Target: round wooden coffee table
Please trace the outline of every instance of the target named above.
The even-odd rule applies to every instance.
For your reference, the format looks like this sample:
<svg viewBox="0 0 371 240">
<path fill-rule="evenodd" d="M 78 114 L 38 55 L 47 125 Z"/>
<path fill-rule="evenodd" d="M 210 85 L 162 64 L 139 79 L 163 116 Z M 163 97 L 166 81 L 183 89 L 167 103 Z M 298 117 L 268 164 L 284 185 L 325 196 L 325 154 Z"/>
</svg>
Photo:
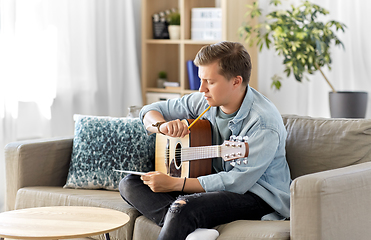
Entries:
<svg viewBox="0 0 371 240">
<path fill-rule="evenodd" d="M 47 207 L 31 208 L 4 212 L 0 213 L 0 239 L 6 238 L 15 239 L 62 239 L 87 237 L 101 234 L 105 234 L 107 240 L 109 237 L 108 233 L 125 225 L 129 220 L 129 216 L 119 211 L 105 208 L 74 206 L 56 206 L 54 207 Z"/>
</svg>

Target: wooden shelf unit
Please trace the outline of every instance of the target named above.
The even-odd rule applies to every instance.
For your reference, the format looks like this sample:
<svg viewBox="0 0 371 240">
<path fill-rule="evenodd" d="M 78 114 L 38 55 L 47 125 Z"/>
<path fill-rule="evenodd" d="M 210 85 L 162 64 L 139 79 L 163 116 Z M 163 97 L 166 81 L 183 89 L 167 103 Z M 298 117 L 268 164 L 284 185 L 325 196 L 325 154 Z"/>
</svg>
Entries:
<svg viewBox="0 0 371 240">
<path fill-rule="evenodd" d="M 191 9 L 203 7 L 220 7 L 222 10 L 222 40 L 244 42 L 238 35 L 237 30 L 245 20 L 244 16 L 248 9 L 245 4 L 252 4 L 253 0 L 142 0 L 142 66 L 141 75 L 143 103 L 146 104 L 146 92 L 167 93 L 176 93 L 183 95 L 193 92 L 189 87 L 186 62 L 193 59 L 202 46 L 219 42 L 217 41 L 199 41 L 191 40 Z M 181 15 L 181 32 L 179 40 L 159 39 L 153 39 L 152 26 L 152 15 L 161 11 L 172 8 L 177 8 Z M 180 87 L 178 90 L 157 88 L 157 79 L 159 71 L 166 71 L 168 80 L 174 82 L 180 82 Z M 256 47 L 252 48 L 244 44 L 252 58 L 253 68 L 250 82 L 250 86 L 257 88 L 257 51 Z"/>
</svg>

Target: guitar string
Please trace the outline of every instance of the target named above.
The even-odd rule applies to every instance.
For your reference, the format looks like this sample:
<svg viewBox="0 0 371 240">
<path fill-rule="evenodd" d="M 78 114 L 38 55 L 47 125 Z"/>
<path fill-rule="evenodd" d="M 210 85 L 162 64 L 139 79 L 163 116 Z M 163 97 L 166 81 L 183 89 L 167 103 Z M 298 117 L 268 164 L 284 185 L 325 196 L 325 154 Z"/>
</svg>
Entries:
<svg viewBox="0 0 371 240">
<path fill-rule="evenodd" d="M 176 153 L 183 153 L 196 152 L 194 151 L 201 152 L 206 152 L 218 150 L 219 146 L 204 146 L 206 147 L 201 147 L 185 148 L 178 148 L 173 151 Z M 169 150 L 165 150 L 168 152 L 169 152 Z"/>
<path fill-rule="evenodd" d="M 219 146 L 206 146 L 204 147 L 182 148 L 175 149 L 173 152 L 175 153 L 175 157 L 180 157 L 186 160 L 199 157 L 200 158 L 218 157 Z M 170 155 L 170 150 L 166 149 L 165 152 L 165 157 L 169 157 Z"/>
<path fill-rule="evenodd" d="M 213 145 L 211 146 L 203 146 L 197 147 L 181 148 L 177 148 L 173 151 L 191 151 L 196 150 L 211 149 L 216 150 L 214 149 L 220 147 L 220 145 Z M 168 151 L 167 148 L 166 151 Z"/>
<path fill-rule="evenodd" d="M 182 161 L 186 161 L 202 159 L 207 158 L 220 157 L 221 153 L 221 147 L 220 145 L 217 145 L 213 146 L 194 147 L 190 148 L 178 148 L 173 151 L 175 155 L 175 157 L 180 157 Z M 169 158 L 171 154 L 169 149 L 165 149 L 165 158 Z"/>
</svg>

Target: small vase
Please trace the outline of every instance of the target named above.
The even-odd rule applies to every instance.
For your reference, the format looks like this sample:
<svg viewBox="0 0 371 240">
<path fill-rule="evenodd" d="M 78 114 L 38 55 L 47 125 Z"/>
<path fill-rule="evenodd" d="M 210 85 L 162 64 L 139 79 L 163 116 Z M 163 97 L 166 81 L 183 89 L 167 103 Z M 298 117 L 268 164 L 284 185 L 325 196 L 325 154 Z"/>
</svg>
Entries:
<svg viewBox="0 0 371 240">
<path fill-rule="evenodd" d="M 180 39 L 180 26 L 178 25 L 169 25 L 168 28 L 169 33 L 170 37 L 170 39 Z"/>
<path fill-rule="evenodd" d="M 163 78 L 158 78 L 157 81 L 157 88 L 165 88 L 164 83 L 168 80 Z"/>
</svg>

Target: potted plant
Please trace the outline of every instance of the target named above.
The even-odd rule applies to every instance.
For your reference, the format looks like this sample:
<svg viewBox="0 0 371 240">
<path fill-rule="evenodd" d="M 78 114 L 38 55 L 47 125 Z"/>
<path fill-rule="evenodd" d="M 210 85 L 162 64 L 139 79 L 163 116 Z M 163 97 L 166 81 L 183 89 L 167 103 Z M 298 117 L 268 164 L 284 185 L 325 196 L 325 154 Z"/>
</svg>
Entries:
<svg viewBox="0 0 371 240">
<path fill-rule="evenodd" d="M 159 88 L 165 88 L 164 84 L 167 80 L 167 73 L 165 71 L 161 71 L 158 73 L 157 86 Z"/>
<path fill-rule="evenodd" d="M 169 23 L 168 29 L 170 37 L 170 39 L 180 39 L 180 13 L 178 12 L 172 12 L 172 13 L 168 15 L 168 25 Z"/>
<path fill-rule="evenodd" d="M 344 32 L 346 27 L 344 24 L 333 20 L 326 22 L 321 21 L 319 17 L 329 14 L 328 10 L 304 0 L 300 5 L 296 7 L 292 5 L 290 10 L 278 10 L 269 13 L 265 16 L 266 20 L 253 26 L 248 23 L 244 23 L 239 29 L 240 35 L 251 45 L 256 44 L 260 52 L 264 45 L 269 49 L 272 43 L 278 55 L 283 56 L 284 71 L 288 77 L 292 73 L 297 81 L 301 82 L 305 76 L 305 73 L 312 74 L 319 71 L 331 88 L 330 97 L 330 111 L 332 117 L 364 117 L 365 115 L 367 100 L 367 93 L 363 92 L 337 92 L 320 68 L 326 66 L 331 70 L 331 62 L 330 49 L 333 44 L 345 47 L 340 39 L 335 35 L 335 31 L 340 30 Z M 336 109 L 346 109 L 342 107 L 336 107 L 337 102 L 333 102 L 333 100 L 346 96 L 354 95 L 358 95 L 354 98 L 364 101 L 357 105 L 363 108 L 356 111 L 354 103 L 348 111 L 355 112 L 355 116 L 351 116 L 349 112 L 344 113 L 339 113 Z M 253 5 L 248 5 L 249 11 L 245 14 L 251 17 L 251 19 L 262 16 L 262 12 L 258 5 L 258 2 L 254 2 Z M 272 87 L 280 90 L 281 84 L 280 77 L 275 75 L 272 79 Z M 277 6 L 281 4 L 281 0 L 271 0 L 270 4 Z M 345 102 L 351 102 L 355 100 L 345 100 Z"/>
</svg>

